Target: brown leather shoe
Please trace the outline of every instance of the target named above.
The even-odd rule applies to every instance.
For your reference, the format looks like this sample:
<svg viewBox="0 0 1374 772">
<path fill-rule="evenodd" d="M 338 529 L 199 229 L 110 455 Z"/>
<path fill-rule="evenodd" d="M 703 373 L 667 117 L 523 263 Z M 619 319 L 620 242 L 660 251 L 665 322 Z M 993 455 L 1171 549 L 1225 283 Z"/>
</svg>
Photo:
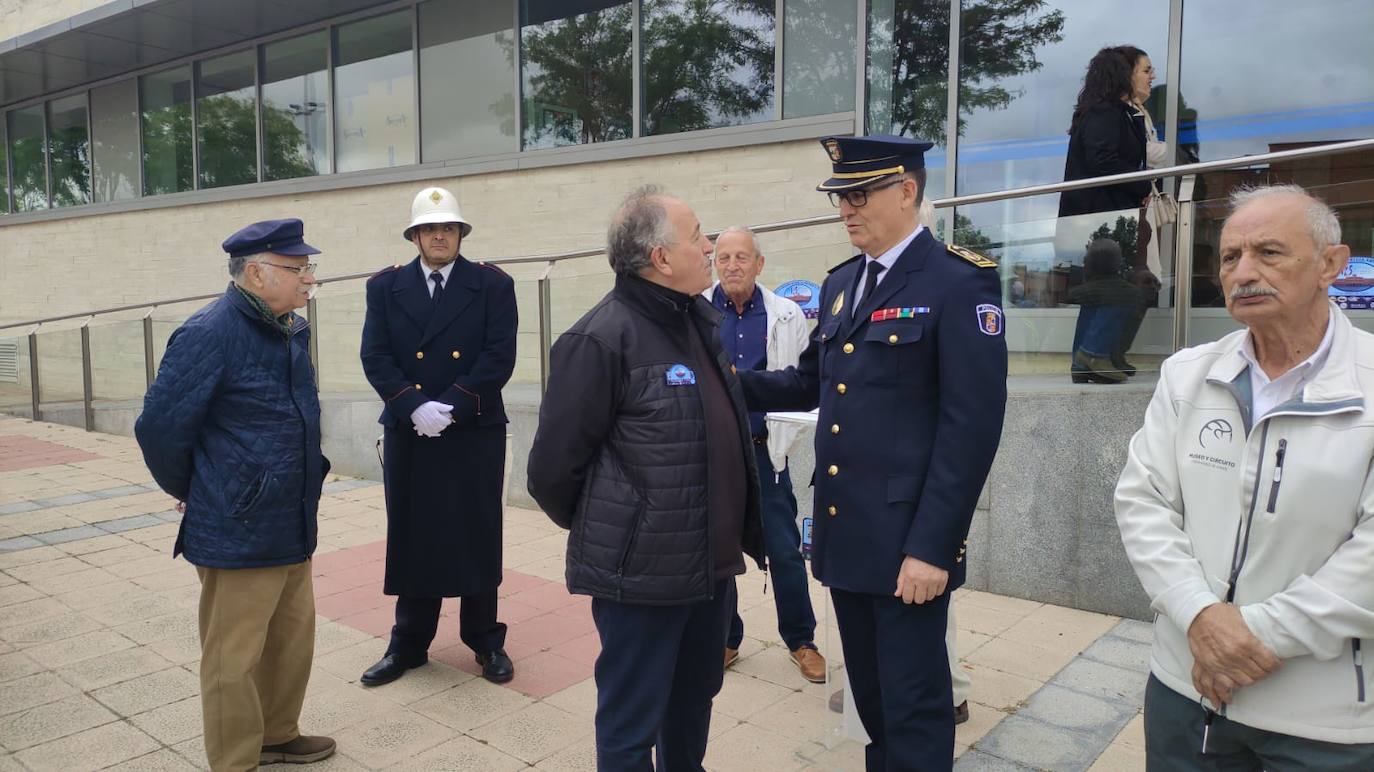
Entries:
<svg viewBox="0 0 1374 772">
<path fill-rule="evenodd" d="M 955 725 L 963 724 L 969 720 L 969 704 L 966 700 L 954 708 L 954 721 Z"/>
<path fill-rule="evenodd" d="M 724 653 L 724 668 L 727 669 L 731 667 L 739 658 L 739 650 L 734 648 L 726 647 Z"/>
<path fill-rule="evenodd" d="M 304 764 L 320 761 L 332 755 L 336 749 L 336 743 L 332 738 L 319 736 L 305 736 L 301 735 L 286 743 L 262 746 L 260 760 L 261 765 L 280 763 Z"/>
<path fill-rule="evenodd" d="M 826 662 L 824 658 L 814 646 L 802 645 L 791 652 L 790 657 L 799 670 L 803 678 L 812 683 L 824 683 L 826 679 Z"/>
</svg>

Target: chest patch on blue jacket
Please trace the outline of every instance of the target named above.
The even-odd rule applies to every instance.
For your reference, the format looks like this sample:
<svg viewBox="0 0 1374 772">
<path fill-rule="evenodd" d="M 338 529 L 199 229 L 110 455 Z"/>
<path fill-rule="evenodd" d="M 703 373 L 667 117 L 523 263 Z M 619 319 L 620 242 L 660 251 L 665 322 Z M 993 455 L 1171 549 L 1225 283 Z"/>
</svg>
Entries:
<svg viewBox="0 0 1374 772">
<path fill-rule="evenodd" d="M 669 367 L 665 375 L 667 386 L 675 386 L 696 385 L 696 378 L 694 372 L 690 368 L 683 364 L 674 364 Z"/>
</svg>

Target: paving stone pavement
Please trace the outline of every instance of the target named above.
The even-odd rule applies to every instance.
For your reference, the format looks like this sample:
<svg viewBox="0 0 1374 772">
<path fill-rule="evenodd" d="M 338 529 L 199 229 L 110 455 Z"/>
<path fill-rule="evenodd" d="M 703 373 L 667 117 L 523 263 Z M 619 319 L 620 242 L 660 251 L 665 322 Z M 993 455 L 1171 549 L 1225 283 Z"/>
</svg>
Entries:
<svg viewBox="0 0 1374 772">
<path fill-rule="evenodd" d="M 199 588 L 194 568 L 170 556 L 178 525 L 172 502 L 153 485 L 132 439 L 0 416 L 0 769 L 81 769 L 172 770 L 205 768 L 200 718 L 196 613 Z M 320 544 L 313 566 L 318 618 L 315 661 L 302 719 L 303 731 L 335 736 L 340 753 L 312 770 L 594 770 L 592 664 L 600 651 L 585 597 L 569 595 L 562 584 L 564 535 L 539 512 L 507 508 L 501 611 L 518 677 L 499 687 L 480 678 L 471 654 L 457 639 L 455 609 L 447 607 L 428 663 L 388 686 L 367 690 L 356 679 L 383 652 L 391 622 L 391 600 L 380 593 L 386 527 L 380 484 L 331 476 L 320 506 Z M 1150 628 L 1139 622 L 961 589 L 956 595 L 961 663 L 973 679 L 971 720 L 957 729 L 957 770 L 1144 770 L 1142 703 Z M 715 705 L 706 765 L 710 770 L 862 770 L 862 746 L 841 736 L 841 717 L 825 708 L 833 687 L 802 681 L 777 638 L 773 599 L 757 571 L 740 579 L 740 607 L 747 633 L 739 661 L 730 670 Z M 816 639 L 837 678 L 842 667 L 837 631 L 824 620 Z M 818 618 L 830 619 L 825 592 L 813 582 L 811 590 Z"/>
</svg>

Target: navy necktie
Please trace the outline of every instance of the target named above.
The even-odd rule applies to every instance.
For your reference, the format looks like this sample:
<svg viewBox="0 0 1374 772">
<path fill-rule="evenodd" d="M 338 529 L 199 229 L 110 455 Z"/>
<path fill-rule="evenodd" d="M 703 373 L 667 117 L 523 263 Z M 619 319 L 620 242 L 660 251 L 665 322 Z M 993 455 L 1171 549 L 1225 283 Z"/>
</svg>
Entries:
<svg viewBox="0 0 1374 772">
<path fill-rule="evenodd" d="M 436 270 L 431 273 L 429 278 L 434 285 L 434 290 L 432 294 L 432 298 L 433 304 L 437 306 L 440 302 L 443 294 L 443 286 L 444 284 L 443 277 L 440 271 Z"/>
<path fill-rule="evenodd" d="M 870 299 L 878 281 L 879 277 L 884 270 L 884 266 L 876 260 L 871 260 L 867 266 L 867 272 L 863 292 L 854 304 L 853 314 L 857 314 L 858 306 L 863 302 Z"/>
</svg>

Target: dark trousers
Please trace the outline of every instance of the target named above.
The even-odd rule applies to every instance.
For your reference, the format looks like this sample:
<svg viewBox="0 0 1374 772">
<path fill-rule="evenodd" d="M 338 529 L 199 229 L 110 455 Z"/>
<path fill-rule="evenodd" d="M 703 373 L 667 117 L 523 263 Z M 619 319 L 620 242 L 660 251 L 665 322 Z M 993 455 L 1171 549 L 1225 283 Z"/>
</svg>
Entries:
<svg viewBox="0 0 1374 772">
<path fill-rule="evenodd" d="M 657 772 L 700 772 L 706 749 L 712 702 L 723 682 L 722 646 L 725 640 L 731 579 L 717 583 L 712 599 L 688 605 L 647 606 L 592 599 L 592 614 L 603 647 L 595 665 L 597 704 L 595 720 L 597 765 L 599 772 L 652 772 L 651 749 L 657 749 Z"/>
<path fill-rule="evenodd" d="M 395 621 L 387 653 L 396 653 L 413 662 L 426 661 L 429 647 L 436 635 L 443 599 L 398 596 L 395 611 Z M 460 599 L 459 624 L 460 639 L 477 654 L 483 655 L 504 647 L 506 625 L 497 621 L 498 593 L 494 586 L 490 591 L 477 595 L 464 596 Z"/>
<path fill-rule="evenodd" d="M 755 448 L 759 474 L 764 545 L 773 584 L 779 635 L 790 651 L 813 643 L 816 623 L 809 593 L 806 563 L 800 551 L 800 534 L 796 520 L 798 512 L 788 469 L 775 473 L 765 445 L 756 444 Z M 731 648 L 739 649 L 744 633 L 744 624 L 738 613 L 736 602 L 732 602 L 730 610 L 732 619 L 726 645 Z M 737 595 L 732 595 L 732 600 L 737 601 Z"/>
<path fill-rule="evenodd" d="M 952 769 L 955 733 L 950 668 L 945 645 L 949 592 L 925 604 L 904 604 L 900 598 L 852 593 L 832 588 L 832 597 L 850 684 L 858 713 L 871 742 L 866 749 L 867 772 L 922 772 Z"/>
<path fill-rule="evenodd" d="M 1207 735 L 1207 754 L 1201 753 L 1205 713 L 1200 704 L 1174 691 L 1151 675 L 1147 682 L 1145 710 L 1146 766 L 1150 772 L 1261 772 L 1295 772 L 1299 770 L 1321 770 L 1325 772 L 1367 772 L 1374 769 L 1374 744 L 1343 744 L 1314 740 L 1253 728 L 1216 714 Z"/>
</svg>

